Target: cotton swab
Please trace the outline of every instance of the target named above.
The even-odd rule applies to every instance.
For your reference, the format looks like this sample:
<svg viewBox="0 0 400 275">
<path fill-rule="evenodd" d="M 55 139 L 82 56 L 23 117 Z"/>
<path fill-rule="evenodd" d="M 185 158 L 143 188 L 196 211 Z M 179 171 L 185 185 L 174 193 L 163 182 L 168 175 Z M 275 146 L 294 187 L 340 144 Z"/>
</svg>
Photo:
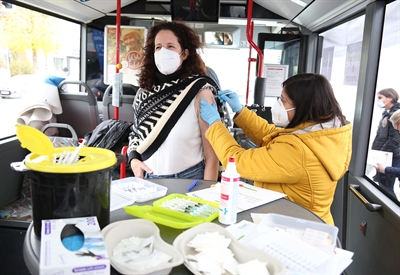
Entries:
<svg viewBox="0 0 400 275">
<path fill-rule="evenodd" d="M 86 141 L 87 140 L 83 140 L 80 144 L 74 151 L 71 155 L 69 159 L 68 159 L 66 163 L 69 164 L 75 163 L 77 162 L 79 158 L 78 159 L 78 155 L 80 151 L 84 145 Z"/>
<path fill-rule="evenodd" d="M 60 164 L 72 164 L 77 162 L 79 158 L 78 156 L 80 151 L 84 145 L 86 141 L 87 140 L 83 140 L 77 148 L 72 152 L 66 150 L 62 152 L 57 161 L 54 157 L 54 162 Z"/>
<path fill-rule="evenodd" d="M 62 164 L 63 163 L 63 159 L 65 158 L 67 151 L 63 151 L 60 155 L 57 162 L 58 164 Z"/>
</svg>

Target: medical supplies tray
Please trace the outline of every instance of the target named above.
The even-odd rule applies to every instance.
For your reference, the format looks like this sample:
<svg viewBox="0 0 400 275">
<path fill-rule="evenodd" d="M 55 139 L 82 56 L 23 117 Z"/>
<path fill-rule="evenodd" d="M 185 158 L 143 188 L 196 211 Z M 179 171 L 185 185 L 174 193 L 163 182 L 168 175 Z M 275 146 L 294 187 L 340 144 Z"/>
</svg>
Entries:
<svg viewBox="0 0 400 275">
<path fill-rule="evenodd" d="M 210 222 L 217 218 L 219 213 L 219 203 L 208 201 L 188 196 L 182 194 L 174 193 L 154 202 L 153 201 L 153 206 L 148 205 L 144 206 L 133 205 L 124 207 L 126 213 L 137 217 L 145 219 L 177 229 L 186 229 L 206 222 Z M 174 204 L 179 201 L 183 206 L 177 210 L 171 210 L 167 204 Z M 197 209 L 193 211 L 192 204 Z M 188 209 L 192 209 L 191 211 L 186 210 Z"/>
<path fill-rule="evenodd" d="M 337 236 L 339 229 L 335 226 L 324 223 L 301 219 L 284 215 L 272 213 L 267 213 L 263 218 L 260 224 L 267 227 L 275 228 L 279 228 L 287 232 L 292 232 L 292 234 L 296 234 L 296 236 L 303 235 L 306 230 L 312 230 L 313 233 L 319 235 L 319 237 L 326 234 L 327 242 L 323 244 L 319 243 L 311 243 L 315 246 L 319 248 L 328 252 L 332 252 L 337 242 Z M 325 234 L 318 234 L 318 232 L 325 233 Z M 307 240 L 303 238 L 304 241 L 308 241 Z"/>
<path fill-rule="evenodd" d="M 127 199 L 135 199 L 134 202 L 140 202 L 138 203 L 144 202 L 162 197 L 166 195 L 168 188 L 164 186 L 139 178 L 135 177 L 129 177 L 121 179 L 112 181 L 111 186 L 111 192 Z"/>
</svg>

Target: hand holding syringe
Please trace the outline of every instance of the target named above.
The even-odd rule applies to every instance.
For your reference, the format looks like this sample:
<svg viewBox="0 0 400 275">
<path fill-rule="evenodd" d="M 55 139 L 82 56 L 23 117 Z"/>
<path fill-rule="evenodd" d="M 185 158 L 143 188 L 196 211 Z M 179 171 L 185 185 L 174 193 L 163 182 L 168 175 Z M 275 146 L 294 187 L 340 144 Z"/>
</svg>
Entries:
<svg viewBox="0 0 400 275">
<path fill-rule="evenodd" d="M 221 93 L 226 91 L 226 93 L 223 93 L 224 96 L 225 95 L 231 94 L 236 92 L 233 91 L 225 90 L 225 91 L 221 91 Z M 219 93 L 219 94 L 214 96 L 214 98 L 220 98 L 220 94 L 221 96 L 222 94 Z"/>
<path fill-rule="evenodd" d="M 225 101 L 231 108 L 233 112 L 237 112 L 243 108 L 243 106 L 240 102 L 239 98 L 236 92 L 229 90 L 225 90 L 223 91 L 219 91 L 217 96 L 223 104 Z"/>
</svg>

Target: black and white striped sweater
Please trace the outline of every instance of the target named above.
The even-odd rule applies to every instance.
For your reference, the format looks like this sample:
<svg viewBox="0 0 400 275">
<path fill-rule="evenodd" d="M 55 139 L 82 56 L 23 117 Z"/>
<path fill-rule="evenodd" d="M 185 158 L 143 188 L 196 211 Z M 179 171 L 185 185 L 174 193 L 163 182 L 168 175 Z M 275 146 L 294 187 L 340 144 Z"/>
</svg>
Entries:
<svg viewBox="0 0 400 275">
<path fill-rule="evenodd" d="M 134 112 L 134 122 L 131 128 L 132 131 L 129 137 L 128 159 L 128 163 L 134 158 L 142 160 L 147 160 L 157 150 L 167 137 L 169 133 L 192 100 L 194 99 L 198 92 L 204 89 L 211 89 L 215 95 L 218 91 L 217 84 L 209 77 L 202 75 L 194 75 L 183 81 L 178 78 L 154 86 L 151 92 L 139 89 L 135 97 L 133 106 Z"/>
</svg>

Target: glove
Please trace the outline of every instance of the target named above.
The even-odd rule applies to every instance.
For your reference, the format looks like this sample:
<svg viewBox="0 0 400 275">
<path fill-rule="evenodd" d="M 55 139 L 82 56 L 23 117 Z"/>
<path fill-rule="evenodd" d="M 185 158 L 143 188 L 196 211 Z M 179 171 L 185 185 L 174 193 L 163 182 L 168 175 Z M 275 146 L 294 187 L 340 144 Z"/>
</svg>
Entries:
<svg viewBox="0 0 400 275">
<path fill-rule="evenodd" d="M 202 99 L 200 103 L 200 115 L 202 119 L 210 125 L 221 118 L 216 108 L 216 103 L 213 103 L 212 105 L 203 99 Z"/>
<path fill-rule="evenodd" d="M 241 104 L 238 96 L 236 93 L 229 90 L 226 90 L 218 92 L 218 96 L 221 100 L 222 101 L 228 103 L 228 104 L 231 108 L 233 112 L 237 112 L 243 108 L 242 104 Z"/>
</svg>

